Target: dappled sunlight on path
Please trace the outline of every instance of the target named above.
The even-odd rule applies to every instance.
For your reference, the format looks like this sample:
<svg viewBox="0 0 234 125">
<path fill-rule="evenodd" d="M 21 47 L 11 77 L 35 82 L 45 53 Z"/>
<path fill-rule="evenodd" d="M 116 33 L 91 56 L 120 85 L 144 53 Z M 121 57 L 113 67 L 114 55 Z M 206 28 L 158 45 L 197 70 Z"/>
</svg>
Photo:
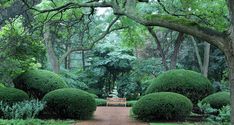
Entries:
<svg viewBox="0 0 234 125">
<path fill-rule="evenodd" d="M 137 121 L 133 119 L 129 116 L 130 108 L 128 107 L 97 107 L 97 109 L 92 120 L 80 122 L 74 125 L 149 125 L 146 123 L 142 123 L 144 122 Z"/>
</svg>

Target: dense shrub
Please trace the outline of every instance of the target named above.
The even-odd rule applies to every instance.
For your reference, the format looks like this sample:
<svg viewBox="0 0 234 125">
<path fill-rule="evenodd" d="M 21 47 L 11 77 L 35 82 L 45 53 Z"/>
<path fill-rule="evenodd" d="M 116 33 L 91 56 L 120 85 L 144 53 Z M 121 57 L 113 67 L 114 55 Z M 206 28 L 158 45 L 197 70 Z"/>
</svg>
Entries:
<svg viewBox="0 0 234 125">
<path fill-rule="evenodd" d="M 67 87 L 64 81 L 56 74 L 52 72 L 44 70 L 31 70 L 24 73 L 17 77 L 14 81 L 15 87 L 23 90 L 29 94 L 29 95 L 39 99 L 43 98 L 44 95 L 49 92 L 58 89 Z"/>
<path fill-rule="evenodd" d="M 4 87 L 6 86 L 2 83 L 0 83 L 0 88 L 3 87 Z"/>
<path fill-rule="evenodd" d="M 42 102 L 37 100 L 33 100 L 29 101 L 24 101 L 15 103 L 12 105 L 7 104 L 9 103 L 5 103 L 1 101 L 0 104 L 0 110 L 2 111 L 3 117 L 3 118 L 10 119 L 23 119 L 36 118 L 34 117 L 38 116 L 39 112 L 43 110 L 45 103 L 46 102 Z"/>
<path fill-rule="evenodd" d="M 193 106 L 191 101 L 186 97 L 180 94 L 169 92 L 161 92 L 157 93 L 154 93 L 144 96 L 140 99 L 136 103 L 133 107 L 133 111 L 134 115 L 136 115 L 137 118 L 143 120 L 181 120 L 183 119 L 190 114 L 191 111 Z"/>
<path fill-rule="evenodd" d="M 125 106 L 130 107 L 131 107 L 135 105 L 137 101 L 138 100 L 130 100 L 132 101 L 127 101 L 127 105 Z"/>
<path fill-rule="evenodd" d="M 11 104 L 13 103 L 22 101 L 27 100 L 29 99 L 28 95 L 23 91 L 18 89 L 13 88 L 9 88 L 3 87 L 5 88 L 1 87 L 3 88 L 0 87 L 0 101 L 1 101 Z"/>
<path fill-rule="evenodd" d="M 230 105 L 230 93 L 228 92 L 217 92 L 219 93 L 215 93 L 210 95 L 206 97 L 201 101 L 203 104 L 206 103 L 210 104 L 211 107 L 216 109 L 220 109 L 224 106 Z"/>
<path fill-rule="evenodd" d="M 88 93 L 94 98 L 98 98 L 98 96 L 92 93 Z"/>
<path fill-rule="evenodd" d="M 43 99 L 46 103 L 45 113 L 46 111 L 50 116 L 54 116 L 57 118 L 61 118 L 80 119 L 87 119 L 91 117 L 96 108 L 96 106 L 94 98 L 88 93 L 82 90 L 77 89 L 73 88 L 63 88 L 65 89 L 60 89 L 47 93 Z"/>
<path fill-rule="evenodd" d="M 99 106 L 106 106 L 106 102 L 108 102 L 104 99 L 95 99 L 96 105 Z"/>
<path fill-rule="evenodd" d="M 189 98 L 193 103 L 193 104 L 197 104 L 197 102 L 213 92 L 213 89 L 211 84 L 209 80 L 202 75 L 196 72 L 187 70 L 180 69 L 178 70 L 174 70 L 168 71 L 158 76 L 156 79 L 152 80 L 152 83 L 148 88 L 146 92 L 146 94 L 152 93 L 155 92 L 173 92 L 181 94 Z"/>
</svg>

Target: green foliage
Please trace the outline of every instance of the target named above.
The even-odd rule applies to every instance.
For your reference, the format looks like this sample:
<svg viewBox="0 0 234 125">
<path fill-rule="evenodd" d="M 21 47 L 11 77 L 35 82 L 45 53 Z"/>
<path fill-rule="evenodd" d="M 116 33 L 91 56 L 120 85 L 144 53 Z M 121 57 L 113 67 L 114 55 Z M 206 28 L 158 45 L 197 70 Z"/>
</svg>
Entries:
<svg viewBox="0 0 234 125">
<path fill-rule="evenodd" d="M 4 120 L 0 119 L 0 124 L 3 125 L 69 125 L 74 123 L 76 121 L 70 120 L 48 120 L 32 119 L 25 119 L 27 120 L 18 119 Z"/>
<path fill-rule="evenodd" d="M 168 15 L 155 15 L 149 14 L 151 15 L 147 15 L 146 18 L 151 20 L 155 20 L 153 19 L 158 20 L 167 20 L 168 22 L 182 24 L 186 26 L 199 26 L 199 24 L 194 21 L 188 20 L 190 19 L 183 18 L 179 18 L 174 16 Z"/>
<path fill-rule="evenodd" d="M 106 106 L 106 102 L 108 102 L 104 99 L 95 99 L 96 105 L 97 106 Z"/>
<path fill-rule="evenodd" d="M 25 72 L 20 75 L 15 79 L 14 80 L 15 87 L 23 90 L 29 94 L 29 95 L 40 99 L 47 93 L 54 90 L 67 87 L 67 86 L 63 80 L 63 79 L 60 78 L 60 76 L 52 72 L 45 70 L 30 70 Z"/>
<path fill-rule="evenodd" d="M 205 103 L 211 104 L 210 105 L 211 107 L 217 109 L 221 109 L 223 106 L 230 105 L 230 92 L 217 92 L 219 93 L 215 93 L 208 96 L 201 100 L 203 101 L 200 102 Z"/>
<path fill-rule="evenodd" d="M 5 102 L 11 104 L 13 103 L 22 101 L 27 100 L 29 99 L 28 95 L 23 91 L 18 89 L 12 88 L 3 87 L 1 88 L 0 86 L 0 101 L 3 101 L 5 104 Z"/>
<path fill-rule="evenodd" d="M 77 89 L 73 88 L 63 88 L 65 89 L 60 89 L 50 92 L 44 96 L 43 101 L 47 102 L 46 103 L 46 105 L 45 112 L 46 112 L 52 117 L 66 119 L 66 118 L 75 119 L 89 119 L 92 115 L 96 108 L 96 106 L 94 98 L 88 93 L 82 90 Z"/>
<path fill-rule="evenodd" d="M 180 120 L 185 118 L 190 115 L 191 112 L 193 107 L 192 102 L 186 97 L 182 95 L 176 93 L 168 92 L 158 92 L 160 93 L 155 93 L 149 94 L 140 98 L 137 102 L 133 107 L 133 112 L 137 117 L 138 119 L 147 120 Z"/>
<path fill-rule="evenodd" d="M 6 86 L 2 83 L 0 83 L 0 88 L 4 87 Z"/>
<path fill-rule="evenodd" d="M 133 107 L 137 102 L 137 100 L 130 100 L 132 101 L 127 101 L 127 102 L 126 106 L 131 107 Z"/>
<path fill-rule="evenodd" d="M 92 93 L 90 93 L 88 94 L 94 98 L 94 99 L 98 98 L 98 96 Z"/>
<path fill-rule="evenodd" d="M 107 97 L 107 96 L 114 87 L 116 81 L 118 77 L 131 71 L 132 67 L 131 62 L 136 59 L 134 58 L 132 50 L 124 48 L 120 48 L 118 44 L 116 43 L 106 43 L 104 44 L 100 44 L 95 47 L 92 53 L 93 54 L 92 58 L 88 61 L 92 64 L 88 67 L 87 67 L 85 71 L 80 74 L 79 75 L 78 79 L 83 82 L 87 84 L 89 88 L 87 91 L 95 94 L 99 96 L 97 97 Z"/>
<path fill-rule="evenodd" d="M 13 0 L 1 0 L 0 3 L 0 8 L 3 8 L 8 7 L 15 1 Z"/>
<path fill-rule="evenodd" d="M 0 69 L 0 77 L 1 81 L 7 83 L 11 83 L 13 78 L 14 78 L 22 72 L 31 68 L 39 68 L 45 59 L 45 49 L 42 41 L 39 40 L 38 37 L 28 34 L 25 30 L 22 23 L 21 18 L 18 18 L 18 19 L 13 22 L 15 23 L 7 23 L 5 26 L 1 28 L 0 35 L 0 51 L 1 49 L 0 56 L 1 60 Z"/>
<path fill-rule="evenodd" d="M 132 100 L 136 99 L 140 96 L 141 90 L 141 86 L 139 82 L 134 79 L 135 78 L 130 76 L 132 75 L 126 74 L 122 76 L 119 76 L 119 77 L 116 82 L 117 85 L 118 97 L 124 97 L 128 99 L 126 100 Z"/>
<path fill-rule="evenodd" d="M 150 6 L 151 10 L 152 11 L 148 13 L 151 14 L 154 12 L 156 12 L 160 14 L 164 17 L 165 16 L 167 17 L 173 15 L 181 15 L 180 18 L 185 18 L 185 24 L 191 24 L 188 22 L 196 22 L 203 26 L 212 28 L 221 31 L 225 31 L 229 25 L 229 21 L 226 17 L 228 16 L 228 11 L 225 0 L 208 0 L 205 2 L 201 0 L 192 1 L 190 0 L 175 0 L 171 1 L 164 0 L 160 1 L 164 6 L 159 5 L 161 4 L 155 4 Z M 166 9 L 170 14 L 164 11 L 163 7 L 167 8 Z M 174 16 L 171 18 L 176 18 L 179 16 Z M 180 20 L 177 22 L 181 22 Z"/>
<path fill-rule="evenodd" d="M 36 100 L 33 100 L 29 101 L 24 101 L 15 103 L 12 105 L 8 105 L 8 103 L 5 103 L 1 101 L 0 104 L 0 110 L 1 110 L 3 114 L 3 118 L 10 119 L 29 119 L 37 117 L 41 110 L 42 111 L 44 108 L 45 102 L 43 102 Z"/>
<path fill-rule="evenodd" d="M 63 70 L 61 71 L 60 71 L 59 75 L 61 76 L 66 83 L 68 87 L 73 88 L 77 88 L 83 90 L 87 90 L 88 88 L 88 86 L 83 82 L 79 80 L 78 79 L 78 74 L 71 71 Z"/>
<path fill-rule="evenodd" d="M 213 92 L 213 88 L 209 80 L 202 75 L 196 72 L 187 70 L 180 69 L 178 70 L 174 70 L 168 71 L 158 76 L 156 79 L 152 80 L 152 83 L 148 88 L 146 92 L 147 94 L 149 93 L 166 91 L 170 92 L 174 92 L 179 93 L 186 96 L 187 97 L 195 104 L 197 104 L 197 102 Z"/>
<path fill-rule="evenodd" d="M 223 106 L 222 108 L 218 109 L 212 108 L 210 104 L 206 103 L 199 102 L 198 105 L 198 106 L 205 115 L 207 120 L 212 123 L 214 124 L 214 123 L 216 124 L 217 122 L 223 124 L 228 124 L 230 123 L 231 109 L 230 105 Z"/>
</svg>

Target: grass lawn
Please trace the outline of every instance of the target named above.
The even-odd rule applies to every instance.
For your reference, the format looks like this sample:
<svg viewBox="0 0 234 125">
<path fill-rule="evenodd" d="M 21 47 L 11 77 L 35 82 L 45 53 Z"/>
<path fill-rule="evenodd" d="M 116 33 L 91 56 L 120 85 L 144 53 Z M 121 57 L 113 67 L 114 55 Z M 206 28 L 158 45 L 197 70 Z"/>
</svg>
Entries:
<svg viewBox="0 0 234 125">
<path fill-rule="evenodd" d="M 69 125 L 73 123 L 75 123 L 75 121 L 73 120 L 46 120 L 34 119 L 20 120 L 21 119 L 17 120 L 6 120 L 0 119 L 0 125 Z"/>
</svg>

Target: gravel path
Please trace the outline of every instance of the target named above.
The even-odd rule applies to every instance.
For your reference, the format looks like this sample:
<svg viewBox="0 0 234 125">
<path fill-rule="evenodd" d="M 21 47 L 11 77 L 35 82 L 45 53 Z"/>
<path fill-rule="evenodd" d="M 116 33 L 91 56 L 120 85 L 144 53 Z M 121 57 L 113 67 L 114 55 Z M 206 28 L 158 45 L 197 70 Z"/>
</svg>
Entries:
<svg viewBox="0 0 234 125">
<path fill-rule="evenodd" d="M 82 121 L 74 125 L 147 125 L 149 124 L 145 123 L 139 121 L 133 120 L 133 119 L 129 117 L 129 113 L 130 109 L 129 107 L 97 107 L 97 109 L 92 120 L 86 121 Z"/>
</svg>

